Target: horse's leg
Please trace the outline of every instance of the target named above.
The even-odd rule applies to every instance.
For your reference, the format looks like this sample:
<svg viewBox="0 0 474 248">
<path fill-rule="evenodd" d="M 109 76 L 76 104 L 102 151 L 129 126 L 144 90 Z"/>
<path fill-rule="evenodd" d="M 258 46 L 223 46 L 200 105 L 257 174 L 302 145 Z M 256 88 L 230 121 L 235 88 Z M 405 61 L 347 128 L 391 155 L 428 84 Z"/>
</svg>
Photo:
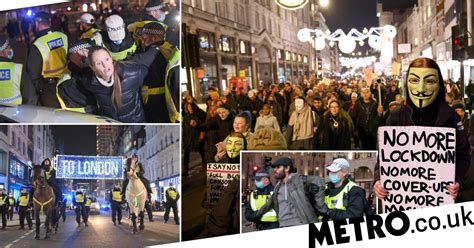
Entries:
<svg viewBox="0 0 474 248">
<path fill-rule="evenodd" d="M 132 218 L 131 216 L 133 228 L 133 234 L 137 233 L 137 217 L 135 213 L 136 212 L 132 212 Z"/>
<path fill-rule="evenodd" d="M 39 239 L 40 237 L 39 232 L 40 234 L 40 226 L 41 224 L 39 214 L 40 216 L 39 209 L 35 209 L 34 213 L 35 219 L 35 225 L 36 223 L 35 232 L 36 232 L 35 239 Z"/>
<path fill-rule="evenodd" d="M 144 212 L 142 209 L 139 214 L 139 221 L 140 225 L 139 226 L 139 230 L 144 230 L 145 226 L 144 225 Z"/>
<path fill-rule="evenodd" d="M 46 217 L 45 222 L 46 232 L 45 239 L 49 239 L 50 238 L 50 234 L 51 230 L 50 224 L 52 216 L 52 209 L 51 207 L 44 213 L 46 213 Z"/>
</svg>

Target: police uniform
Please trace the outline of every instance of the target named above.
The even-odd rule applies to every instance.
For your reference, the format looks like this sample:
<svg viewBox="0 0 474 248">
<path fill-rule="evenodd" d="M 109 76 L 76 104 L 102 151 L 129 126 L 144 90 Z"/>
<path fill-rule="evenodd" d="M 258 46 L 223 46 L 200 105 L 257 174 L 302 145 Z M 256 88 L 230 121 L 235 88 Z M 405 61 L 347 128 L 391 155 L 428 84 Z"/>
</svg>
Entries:
<svg viewBox="0 0 474 248">
<path fill-rule="evenodd" d="M 159 52 L 156 56 L 154 61 L 150 67 L 142 88 L 142 94 L 143 106 L 145 113 L 146 119 L 148 123 L 174 123 L 178 122 L 180 118 L 179 113 L 179 72 L 180 50 L 165 41 L 161 46 L 158 47 Z M 163 27 L 155 23 L 151 23 L 146 25 L 145 25 L 142 32 L 144 33 L 148 32 L 154 34 L 163 35 Z M 162 106 L 166 106 L 166 110 L 164 112 Z"/>
<path fill-rule="evenodd" d="M 124 25 L 123 20 L 119 15 L 113 15 L 108 17 L 106 21 L 106 26 L 107 30 L 96 33 L 91 39 L 97 46 L 102 46 L 108 50 L 115 61 L 119 61 L 124 60 L 136 53 L 138 47 L 135 41 L 129 32 L 127 32 Z M 119 44 L 115 44 L 114 41 L 117 39 L 123 41 Z"/>
<path fill-rule="evenodd" d="M 7 194 L 3 192 L 4 193 L 0 193 L 0 213 L 2 220 L 2 229 L 5 229 L 7 224 L 7 214 L 9 205 L 8 196 Z"/>
<path fill-rule="evenodd" d="M 76 220 L 76 221 L 78 224 L 78 226 L 80 226 L 81 220 L 81 215 L 83 220 L 83 221 L 87 227 L 87 220 L 85 206 L 86 200 L 85 194 L 79 191 L 76 191 L 75 196 L 73 199 L 73 202 L 75 206 Z"/>
<path fill-rule="evenodd" d="M 11 222 L 13 218 L 14 209 L 15 205 L 15 200 L 13 196 L 9 196 L 8 199 L 9 204 L 8 213 L 8 217 Z"/>
<path fill-rule="evenodd" d="M 56 85 L 61 77 L 68 72 L 67 61 L 68 39 L 65 34 L 48 28 L 37 33 L 36 38 L 33 42 L 32 46 L 29 50 L 27 65 L 27 72 L 30 76 L 34 84 L 40 90 L 40 101 L 41 105 L 56 108 L 61 108 L 56 96 Z M 46 21 L 50 20 L 50 15 L 43 12 L 36 13 L 36 19 L 41 19 Z"/>
<path fill-rule="evenodd" d="M 86 30 L 82 31 L 82 33 L 80 37 L 80 39 L 90 39 L 98 32 L 100 32 L 100 30 L 95 27 L 95 21 L 96 21 L 93 15 L 89 13 L 85 13 L 81 15 L 80 19 L 76 20 L 77 23 L 82 23 L 86 24 L 89 28 Z"/>
<path fill-rule="evenodd" d="M 90 209 L 92 202 L 90 198 L 91 197 L 86 197 L 86 201 L 84 205 L 85 207 L 85 222 L 87 226 L 89 215 Z"/>
<path fill-rule="evenodd" d="M 114 187 L 111 192 L 110 195 L 110 200 L 112 212 L 112 220 L 115 226 L 116 222 L 116 218 L 117 216 L 118 223 L 121 224 L 122 214 L 122 210 L 121 205 L 123 200 L 122 196 L 121 189 L 117 187 Z"/>
<path fill-rule="evenodd" d="M 29 229 L 31 229 L 33 224 L 32 221 L 29 211 L 28 207 L 29 201 L 29 196 L 25 188 L 24 193 L 22 190 L 22 192 L 18 198 L 16 205 L 16 206 L 18 212 L 20 225 L 20 229 L 24 229 L 24 226 L 25 216 L 27 221 Z"/>
<path fill-rule="evenodd" d="M 169 218 L 170 209 L 174 210 L 173 211 L 174 219 L 176 224 L 179 224 L 179 219 L 177 207 L 177 201 L 178 201 L 180 197 L 179 193 L 174 187 L 170 187 L 166 190 L 165 195 L 166 199 L 165 208 L 164 221 L 166 224 Z"/>
<path fill-rule="evenodd" d="M 245 216 L 247 220 L 256 223 L 257 230 L 265 230 L 277 228 L 279 227 L 278 217 L 276 211 L 272 209 L 268 211 L 259 218 L 255 216 L 257 211 L 265 204 L 268 199 L 272 196 L 274 189 L 273 185 L 271 183 L 262 188 L 257 188 L 249 194 L 248 202 L 245 209 Z M 255 174 L 255 179 L 259 180 L 263 177 L 269 177 L 268 173 L 264 168 Z"/>
<path fill-rule="evenodd" d="M 22 64 L 14 63 L 11 59 L 4 57 L 0 57 L 0 88 L 2 89 L 0 92 L 0 104 L 11 104 L 13 105 L 28 104 L 37 105 L 37 100 L 36 89 L 31 80 L 29 76 L 26 72 L 26 68 Z M 0 52 L 8 48 L 9 44 L 8 40 L 5 36 L 0 36 Z"/>
</svg>

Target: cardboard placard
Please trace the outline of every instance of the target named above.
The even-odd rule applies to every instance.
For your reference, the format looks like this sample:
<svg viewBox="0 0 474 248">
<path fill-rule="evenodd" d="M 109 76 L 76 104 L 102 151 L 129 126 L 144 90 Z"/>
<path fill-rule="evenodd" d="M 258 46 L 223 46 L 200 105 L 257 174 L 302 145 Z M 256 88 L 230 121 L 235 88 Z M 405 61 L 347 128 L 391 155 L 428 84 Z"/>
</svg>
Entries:
<svg viewBox="0 0 474 248">
<path fill-rule="evenodd" d="M 219 200 L 224 189 L 228 186 L 229 182 L 235 179 L 240 179 L 240 164 L 211 163 L 207 163 L 207 199 L 210 204 L 215 205 Z"/>
<path fill-rule="evenodd" d="M 382 186 L 389 191 L 389 196 L 383 200 L 383 212 L 401 211 L 405 210 L 444 205 L 454 203 L 453 199 L 449 194 L 446 188 L 450 183 L 454 183 L 455 175 L 455 157 L 456 151 L 455 128 L 449 128 L 428 127 L 416 126 L 391 126 L 389 127 L 380 127 L 378 132 L 380 172 Z"/>
</svg>

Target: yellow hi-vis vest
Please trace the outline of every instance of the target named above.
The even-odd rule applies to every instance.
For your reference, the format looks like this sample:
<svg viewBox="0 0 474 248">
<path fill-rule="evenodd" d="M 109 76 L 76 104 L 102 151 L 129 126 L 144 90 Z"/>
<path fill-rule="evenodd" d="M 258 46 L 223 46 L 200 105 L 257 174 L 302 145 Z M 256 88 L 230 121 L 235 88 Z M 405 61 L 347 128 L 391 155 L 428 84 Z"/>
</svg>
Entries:
<svg viewBox="0 0 474 248">
<path fill-rule="evenodd" d="M 134 54 L 137 48 L 136 42 L 135 42 L 127 49 L 117 52 L 115 52 L 111 51 L 103 41 L 103 38 L 100 32 L 96 32 L 91 38 L 92 42 L 93 40 L 97 46 L 101 46 L 107 49 L 111 55 L 114 61 L 120 61 L 126 59 L 129 54 Z"/>
<path fill-rule="evenodd" d="M 91 198 L 87 198 L 85 205 L 86 207 L 90 207 L 92 203 L 93 202 L 89 199 Z"/>
<path fill-rule="evenodd" d="M 161 22 L 157 21 L 153 21 L 147 20 L 149 21 L 137 21 L 128 25 L 127 28 L 132 34 L 133 37 L 136 42 L 142 49 L 143 50 L 145 50 L 145 48 L 143 40 L 141 36 L 141 30 L 146 24 L 150 23 L 155 22 L 163 26 L 164 28 L 165 34 L 163 38 L 165 39 L 166 37 L 166 33 L 168 26 L 165 24 Z"/>
<path fill-rule="evenodd" d="M 273 193 L 274 192 L 270 192 L 270 195 L 257 195 L 257 199 L 255 199 L 254 194 L 254 192 L 251 192 L 250 197 L 250 205 L 252 210 L 255 211 L 259 210 L 265 204 L 267 200 Z M 261 217 L 260 221 L 263 222 L 277 222 L 278 218 L 276 213 L 274 209 L 268 211 Z"/>
<path fill-rule="evenodd" d="M 67 36 L 61 32 L 51 31 L 45 35 L 38 38 L 33 44 L 39 50 L 43 60 L 42 75 L 45 78 L 59 78 L 65 73 L 69 71 L 67 66 L 67 62 L 68 40 Z"/>
<path fill-rule="evenodd" d="M 22 195 L 18 198 L 19 206 L 24 207 L 26 207 L 28 204 L 29 199 L 29 195 L 27 193 L 26 195 Z"/>
<path fill-rule="evenodd" d="M 117 202 L 121 202 L 122 200 L 122 196 L 120 191 L 112 191 L 112 200 Z"/>
<path fill-rule="evenodd" d="M 9 205 L 12 206 L 14 205 L 14 199 L 10 197 L 9 197 L 8 201 L 9 199 Z"/>
<path fill-rule="evenodd" d="M 68 107 L 62 98 L 59 89 L 60 85 L 66 81 L 71 79 L 71 77 L 70 73 L 66 73 L 60 78 L 56 86 L 56 96 L 60 104 L 61 108 L 62 109 L 77 112 L 82 113 L 86 113 L 85 108 L 85 107 L 72 108 Z"/>
<path fill-rule="evenodd" d="M 0 62 L 0 103 L 4 103 L 18 105 L 22 104 L 21 87 L 22 69 L 23 65 L 10 62 Z"/>
<path fill-rule="evenodd" d="M 347 207 L 347 206 L 344 205 L 344 195 L 349 193 L 348 192 L 353 188 L 351 187 L 360 187 L 354 182 L 349 180 L 348 182 L 340 192 L 334 196 L 328 196 L 330 195 L 325 196 L 325 202 L 328 208 L 331 209 L 336 209 L 345 211 Z"/>
<path fill-rule="evenodd" d="M 5 195 L 3 198 L 0 196 L 0 206 L 2 206 L 6 204 L 7 198 L 8 196 Z"/>
<path fill-rule="evenodd" d="M 168 189 L 167 192 L 169 197 L 173 200 L 175 200 L 177 196 L 177 194 L 176 190 L 174 190 Z"/>
<path fill-rule="evenodd" d="M 90 28 L 89 30 L 83 33 L 82 34 L 80 38 L 81 39 L 90 39 L 96 34 L 94 33 L 100 32 L 100 30 L 95 28 Z"/>
<path fill-rule="evenodd" d="M 82 194 L 76 194 L 76 203 L 84 203 L 84 195 Z"/>
<path fill-rule="evenodd" d="M 50 167 L 49 171 L 46 171 L 45 169 L 45 176 L 46 180 L 49 180 L 51 177 L 51 172 L 54 170 L 52 169 L 54 168 Z"/>
<path fill-rule="evenodd" d="M 142 95 L 143 102 L 145 105 L 148 101 L 148 97 L 152 95 L 160 95 L 164 94 L 169 117 L 171 123 L 175 123 L 179 121 L 180 117 L 179 111 L 172 98 L 171 93 L 169 87 L 170 81 L 170 71 L 180 66 L 180 51 L 169 43 L 165 42 L 159 49 L 168 62 L 166 69 L 165 82 L 163 87 L 150 88 L 147 86 L 143 86 L 141 91 Z M 173 83 L 179 83 L 178 81 Z"/>
</svg>

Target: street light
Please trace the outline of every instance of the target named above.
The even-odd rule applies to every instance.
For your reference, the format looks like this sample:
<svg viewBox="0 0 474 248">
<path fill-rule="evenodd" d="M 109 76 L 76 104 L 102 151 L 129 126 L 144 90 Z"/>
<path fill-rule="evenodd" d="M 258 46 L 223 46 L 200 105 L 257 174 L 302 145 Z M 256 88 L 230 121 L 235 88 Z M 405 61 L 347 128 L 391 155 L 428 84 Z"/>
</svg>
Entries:
<svg viewBox="0 0 474 248">
<path fill-rule="evenodd" d="M 322 7 L 327 7 L 329 3 L 329 0 L 319 0 L 319 5 Z"/>
</svg>

